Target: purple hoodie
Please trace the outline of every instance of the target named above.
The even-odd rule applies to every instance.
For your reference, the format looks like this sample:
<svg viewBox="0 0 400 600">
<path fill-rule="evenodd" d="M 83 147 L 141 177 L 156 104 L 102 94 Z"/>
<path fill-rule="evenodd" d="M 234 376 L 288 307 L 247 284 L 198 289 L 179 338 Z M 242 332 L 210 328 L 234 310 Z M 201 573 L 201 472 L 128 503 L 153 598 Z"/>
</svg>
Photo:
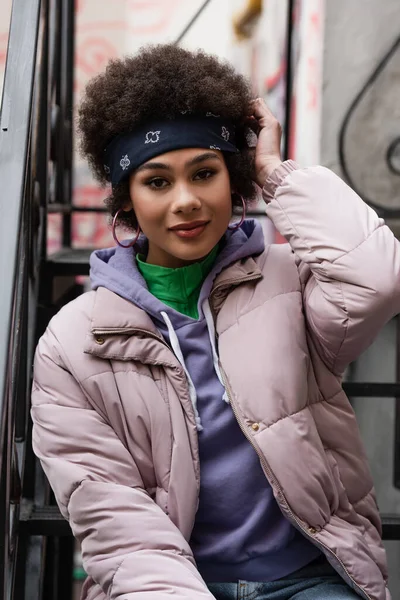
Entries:
<svg viewBox="0 0 400 600">
<path fill-rule="evenodd" d="M 153 296 L 147 289 L 145 281 L 137 268 L 133 249 L 115 248 L 95 251 L 90 258 L 92 289 L 103 286 L 130 301 L 147 312 L 168 343 L 172 343 L 162 312 L 167 314 L 179 343 L 186 369 L 193 383 L 197 397 L 197 407 L 202 427 L 198 434 L 201 474 L 199 505 L 190 543 L 199 571 L 206 582 L 233 582 L 239 580 L 266 582 L 281 578 L 301 568 L 319 556 L 319 550 L 307 540 L 286 520 L 279 509 L 255 451 L 243 434 L 229 405 L 223 399 L 225 390 L 215 371 L 209 333 L 203 309 L 203 302 L 209 296 L 215 277 L 228 265 L 238 260 L 262 253 L 264 249 L 264 239 L 261 224 L 247 219 L 239 230 L 226 232 L 223 246 L 210 273 L 203 283 L 198 303 L 199 318 L 196 320 L 178 312 Z M 146 253 L 146 240 L 138 252 Z"/>
</svg>

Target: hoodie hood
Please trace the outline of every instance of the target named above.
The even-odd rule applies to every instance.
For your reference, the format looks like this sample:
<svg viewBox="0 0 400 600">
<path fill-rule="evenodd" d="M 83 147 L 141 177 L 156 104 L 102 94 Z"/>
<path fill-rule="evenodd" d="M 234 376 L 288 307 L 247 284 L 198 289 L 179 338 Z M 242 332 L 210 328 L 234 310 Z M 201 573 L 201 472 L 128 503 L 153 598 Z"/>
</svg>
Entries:
<svg viewBox="0 0 400 600">
<path fill-rule="evenodd" d="M 182 315 L 159 300 L 148 291 L 145 280 L 138 269 L 135 258 L 137 252 L 141 254 L 147 254 L 147 239 L 142 236 L 137 245 L 137 249 L 117 247 L 97 250 L 90 256 L 90 276 L 92 289 L 103 287 L 132 302 L 151 316 L 155 320 L 164 324 L 164 320 L 160 313 L 166 312 L 174 328 L 179 328 Z M 265 247 L 263 231 L 260 223 L 254 220 L 246 220 L 238 230 L 227 230 L 223 239 L 222 248 L 211 271 L 205 280 L 202 286 L 198 303 L 199 319 L 203 317 L 202 305 L 205 298 L 209 296 L 215 278 L 222 270 L 238 260 L 262 253 Z"/>
</svg>

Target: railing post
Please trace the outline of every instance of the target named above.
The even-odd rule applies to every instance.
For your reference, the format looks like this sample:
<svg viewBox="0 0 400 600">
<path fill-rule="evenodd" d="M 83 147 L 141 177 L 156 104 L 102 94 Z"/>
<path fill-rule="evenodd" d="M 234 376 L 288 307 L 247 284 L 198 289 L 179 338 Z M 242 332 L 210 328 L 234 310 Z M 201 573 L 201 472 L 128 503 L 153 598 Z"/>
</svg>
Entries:
<svg viewBox="0 0 400 600">
<path fill-rule="evenodd" d="M 395 399 L 395 423 L 394 446 L 394 452 L 393 450 L 394 460 L 393 483 L 396 488 L 400 490 L 400 394 Z M 400 314 L 396 318 L 396 381 L 400 381 Z"/>
<path fill-rule="evenodd" d="M 15 412 L 21 389 L 15 380 L 16 374 L 15 364 L 21 359 L 21 370 L 28 367 L 19 354 L 26 316 L 26 298 L 17 297 L 24 292 L 21 287 L 27 275 L 26 254 L 29 250 L 25 228 L 29 226 L 26 222 L 29 188 L 29 155 L 34 85 L 37 55 L 37 41 L 41 0 L 13 0 L 0 121 L 0 273 L 1 279 L 0 310 L 0 329 L 2 336 L 0 347 L 0 590 L 1 598 L 8 599 L 13 592 L 14 556 L 9 553 L 15 551 L 15 524 L 18 517 L 18 507 L 11 507 L 11 485 L 13 476 L 18 476 L 11 470 L 16 467 L 14 458 Z"/>
</svg>

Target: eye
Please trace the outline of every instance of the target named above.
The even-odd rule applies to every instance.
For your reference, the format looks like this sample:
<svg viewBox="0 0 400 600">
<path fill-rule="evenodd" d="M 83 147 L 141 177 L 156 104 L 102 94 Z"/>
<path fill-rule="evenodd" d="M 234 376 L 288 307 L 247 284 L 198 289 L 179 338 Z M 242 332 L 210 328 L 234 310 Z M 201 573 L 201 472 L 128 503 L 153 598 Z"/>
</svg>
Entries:
<svg viewBox="0 0 400 600">
<path fill-rule="evenodd" d="M 202 169 L 196 173 L 193 179 L 204 180 L 208 179 L 214 175 L 215 175 L 215 171 L 211 169 Z"/>
<path fill-rule="evenodd" d="M 165 179 L 160 177 L 156 177 L 149 180 L 145 183 L 148 186 L 153 189 L 157 189 L 157 190 L 165 188 L 168 184 L 168 181 Z"/>
</svg>

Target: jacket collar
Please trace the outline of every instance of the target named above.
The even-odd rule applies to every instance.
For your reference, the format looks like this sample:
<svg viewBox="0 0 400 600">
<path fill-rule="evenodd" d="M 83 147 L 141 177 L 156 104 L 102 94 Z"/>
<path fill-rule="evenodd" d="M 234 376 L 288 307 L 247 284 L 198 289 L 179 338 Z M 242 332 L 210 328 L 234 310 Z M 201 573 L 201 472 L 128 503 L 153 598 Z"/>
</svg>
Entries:
<svg viewBox="0 0 400 600">
<path fill-rule="evenodd" d="M 217 316 L 229 292 L 235 287 L 249 281 L 255 281 L 263 277 L 261 269 L 255 259 L 250 257 L 236 262 L 225 269 L 216 277 L 210 295 L 210 304 L 213 314 Z"/>
<path fill-rule="evenodd" d="M 132 333 L 136 330 L 143 331 L 148 331 L 159 337 L 162 338 L 149 315 L 144 311 L 131 302 L 104 287 L 99 287 L 95 292 L 95 299 L 92 311 L 90 331 L 94 335 L 127 334 Z"/>
<path fill-rule="evenodd" d="M 211 293 L 213 294 L 217 287 L 226 289 L 226 296 L 230 287 L 234 287 L 250 279 L 258 279 L 262 278 L 262 273 L 260 268 L 255 259 L 251 257 L 246 258 L 234 263 L 228 267 L 222 270 L 220 274 L 215 279 Z"/>
<path fill-rule="evenodd" d="M 125 360 L 136 360 L 176 367 L 181 366 L 147 313 L 129 301 L 103 287 L 99 287 L 94 293 L 95 298 L 91 316 L 91 326 L 86 338 L 85 352 L 103 358 Z M 231 289 L 242 283 L 262 278 L 262 273 L 257 263 L 251 256 L 231 265 L 222 271 L 215 279 L 210 296 L 210 302 L 213 314 L 217 315 L 226 297 Z"/>
</svg>

